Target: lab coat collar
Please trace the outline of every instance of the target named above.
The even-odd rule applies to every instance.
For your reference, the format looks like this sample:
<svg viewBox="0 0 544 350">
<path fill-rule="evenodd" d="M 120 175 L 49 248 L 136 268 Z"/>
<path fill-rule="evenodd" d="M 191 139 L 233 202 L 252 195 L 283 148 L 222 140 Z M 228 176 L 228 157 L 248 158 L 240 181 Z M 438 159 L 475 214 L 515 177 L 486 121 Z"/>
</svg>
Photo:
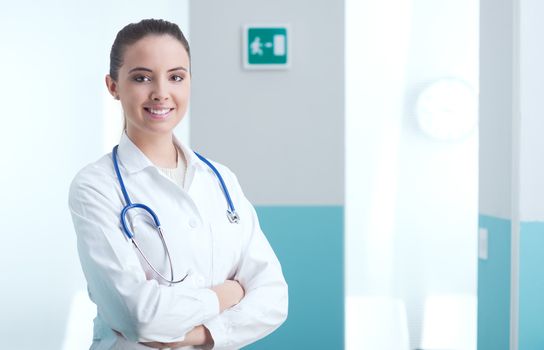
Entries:
<svg viewBox="0 0 544 350">
<path fill-rule="evenodd" d="M 120 140 L 118 149 L 119 161 L 130 174 L 135 173 L 149 167 L 156 167 L 142 151 L 133 143 L 125 132 L 123 132 Z M 203 166 L 203 162 L 198 159 L 194 152 L 183 144 L 174 136 L 173 137 L 174 143 L 181 149 L 187 161 L 187 169 Z"/>
</svg>

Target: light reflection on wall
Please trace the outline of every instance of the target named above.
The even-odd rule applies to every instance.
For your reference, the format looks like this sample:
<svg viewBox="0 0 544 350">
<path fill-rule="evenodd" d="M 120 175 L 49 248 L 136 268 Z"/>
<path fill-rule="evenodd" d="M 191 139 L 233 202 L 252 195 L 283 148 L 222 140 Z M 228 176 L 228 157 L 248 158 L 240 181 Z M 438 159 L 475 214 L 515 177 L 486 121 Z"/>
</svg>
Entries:
<svg viewBox="0 0 544 350">
<path fill-rule="evenodd" d="M 401 300 L 405 307 L 411 348 L 422 348 L 423 333 L 427 340 L 443 334 L 444 328 L 424 329 L 428 302 L 445 295 L 476 295 L 477 169 L 478 140 L 475 128 L 450 143 L 428 137 L 419 127 L 416 114 L 417 96 L 426 86 L 440 78 L 453 77 L 466 82 L 478 92 L 478 3 L 470 0 L 457 1 L 409 0 L 367 1 L 346 0 L 346 283 L 347 305 L 357 299 L 382 297 L 390 303 L 384 310 Z M 470 349 L 476 346 L 475 333 L 464 332 L 460 341 Z M 473 324 L 477 313 L 471 303 L 463 316 L 466 324 Z M 459 103 L 448 103 L 438 107 L 448 115 L 450 106 L 458 107 Z M 355 326 L 358 338 L 366 335 L 364 328 Z M 346 339 L 347 349 L 361 339 Z M 449 312 L 452 308 L 445 301 L 440 307 Z M 450 326 L 448 337 L 459 329 Z M 453 348 L 460 343 L 450 342 L 445 347 Z M 439 129 L 443 132 L 445 123 L 439 123 Z M 444 134 L 448 136 L 453 134 L 449 128 Z M 381 311 L 374 310 L 379 320 Z"/>
<path fill-rule="evenodd" d="M 86 291 L 82 290 L 75 293 L 70 304 L 70 310 L 62 349 L 67 350 L 82 349 L 89 348 L 93 333 L 93 319 L 96 315 L 96 305 L 90 301 Z"/>
<path fill-rule="evenodd" d="M 111 152 L 114 145 L 118 144 L 123 128 L 123 113 L 120 102 L 111 96 L 104 85 L 103 94 L 103 152 L 106 153 Z"/>
</svg>

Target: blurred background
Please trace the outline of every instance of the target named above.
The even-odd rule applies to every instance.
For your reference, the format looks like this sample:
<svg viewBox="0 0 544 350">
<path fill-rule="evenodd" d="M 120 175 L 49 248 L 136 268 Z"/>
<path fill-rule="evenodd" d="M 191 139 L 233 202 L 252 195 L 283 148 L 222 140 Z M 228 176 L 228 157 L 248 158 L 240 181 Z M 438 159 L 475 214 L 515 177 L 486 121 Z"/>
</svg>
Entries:
<svg viewBox="0 0 544 350">
<path fill-rule="evenodd" d="M 346 0 L 346 207 L 346 283 L 347 345 L 352 341 L 352 349 L 476 349 L 477 242 L 475 233 L 478 223 L 478 142 L 477 115 L 479 51 L 479 5 L 477 1 L 432 1 L 420 0 L 352 1 Z"/>
<path fill-rule="evenodd" d="M 537 20 L 544 9 L 536 0 L 380 0 L 293 0 L 105 1 L 81 2 L 58 0 L 39 2 L 23 0 L 3 5 L 0 13 L 1 73 L 0 98 L 5 108 L 0 118 L 0 152 L 3 165 L 0 174 L 0 215 L 4 223 L 0 240 L 0 322 L 1 348 L 34 349 L 87 349 L 91 342 L 95 308 L 88 299 L 67 202 L 69 184 L 79 169 L 111 150 L 121 135 L 122 110 L 106 91 L 104 78 L 109 68 L 109 51 L 117 32 L 126 24 L 146 18 L 162 18 L 177 23 L 190 40 L 192 60 L 192 97 L 190 111 L 175 133 L 184 143 L 213 159 L 228 165 L 237 175 L 248 198 L 255 204 L 263 229 L 281 261 L 290 289 L 289 319 L 278 331 L 248 349 L 345 349 L 396 350 L 421 349 L 535 349 L 544 346 L 539 330 L 539 292 L 544 292 L 539 273 L 541 241 L 544 223 L 536 192 L 544 194 L 539 178 L 544 172 L 537 166 L 541 142 L 537 130 L 542 130 L 538 90 L 541 26 Z M 249 25 L 287 27 L 289 64 L 279 69 L 245 69 L 243 27 Z M 526 224 L 531 235 L 525 241 L 520 234 Z"/>
</svg>

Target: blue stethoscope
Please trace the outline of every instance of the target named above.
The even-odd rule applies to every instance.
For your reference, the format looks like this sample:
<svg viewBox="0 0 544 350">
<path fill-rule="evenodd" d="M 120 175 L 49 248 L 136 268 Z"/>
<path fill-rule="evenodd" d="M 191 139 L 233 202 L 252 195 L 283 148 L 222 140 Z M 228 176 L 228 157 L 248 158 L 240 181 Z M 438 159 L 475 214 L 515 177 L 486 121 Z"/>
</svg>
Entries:
<svg viewBox="0 0 544 350">
<path fill-rule="evenodd" d="M 156 274 L 165 281 L 171 284 L 179 283 L 184 281 L 189 274 L 178 280 L 174 280 L 173 266 L 169 250 L 165 241 L 161 226 L 158 217 L 152 209 L 145 205 L 140 203 L 132 203 L 126 189 L 119 169 L 117 152 L 118 150 L 118 145 L 113 148 L 112 155 L 114 167 L 126 204 L 122 210 L 120 216 L 122 228 L 124 233 L 132 242 L 147 263 Z M 131 232 L 127 223 L 126 215 L 129 209 L 139 208 L 145 211 L 152 217 L 166 253 L 170 266 L 170 279 L 165 277 L 151 264 L 134 239 L 134 233 Z M 196 152 L 194 152 L 198 158 L 204 162 L 215 174 L 218 179 L 228 205 L 227 213 L 227 217 L 230 223 L 239 223 L 240 219 L 235 209 L 229 193 L 224 181 L 221 175 L 214 165 L 205 158 Z"/>
</svg>

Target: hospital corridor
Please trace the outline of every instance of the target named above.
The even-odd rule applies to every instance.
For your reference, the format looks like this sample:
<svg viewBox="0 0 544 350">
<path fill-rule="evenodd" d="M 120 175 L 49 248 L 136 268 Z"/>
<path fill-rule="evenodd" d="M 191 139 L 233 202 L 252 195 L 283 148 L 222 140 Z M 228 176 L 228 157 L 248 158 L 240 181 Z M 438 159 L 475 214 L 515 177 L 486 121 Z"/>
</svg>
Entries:
<svg viewBox="0 0 544 350">
<path fill-rule="evenodd" d="M 1 349 L 79 350 L 138 349 L 293 350 L 544 350 L 544 203 L 544 108 L 542 104 L 544 3 L 537 0 L 212 0 L 22 1 L 2 3 L 0 14 L 2 85 L 0 211 L 4 227 L 0 236 L 0 321 Z"/>
</svg>

